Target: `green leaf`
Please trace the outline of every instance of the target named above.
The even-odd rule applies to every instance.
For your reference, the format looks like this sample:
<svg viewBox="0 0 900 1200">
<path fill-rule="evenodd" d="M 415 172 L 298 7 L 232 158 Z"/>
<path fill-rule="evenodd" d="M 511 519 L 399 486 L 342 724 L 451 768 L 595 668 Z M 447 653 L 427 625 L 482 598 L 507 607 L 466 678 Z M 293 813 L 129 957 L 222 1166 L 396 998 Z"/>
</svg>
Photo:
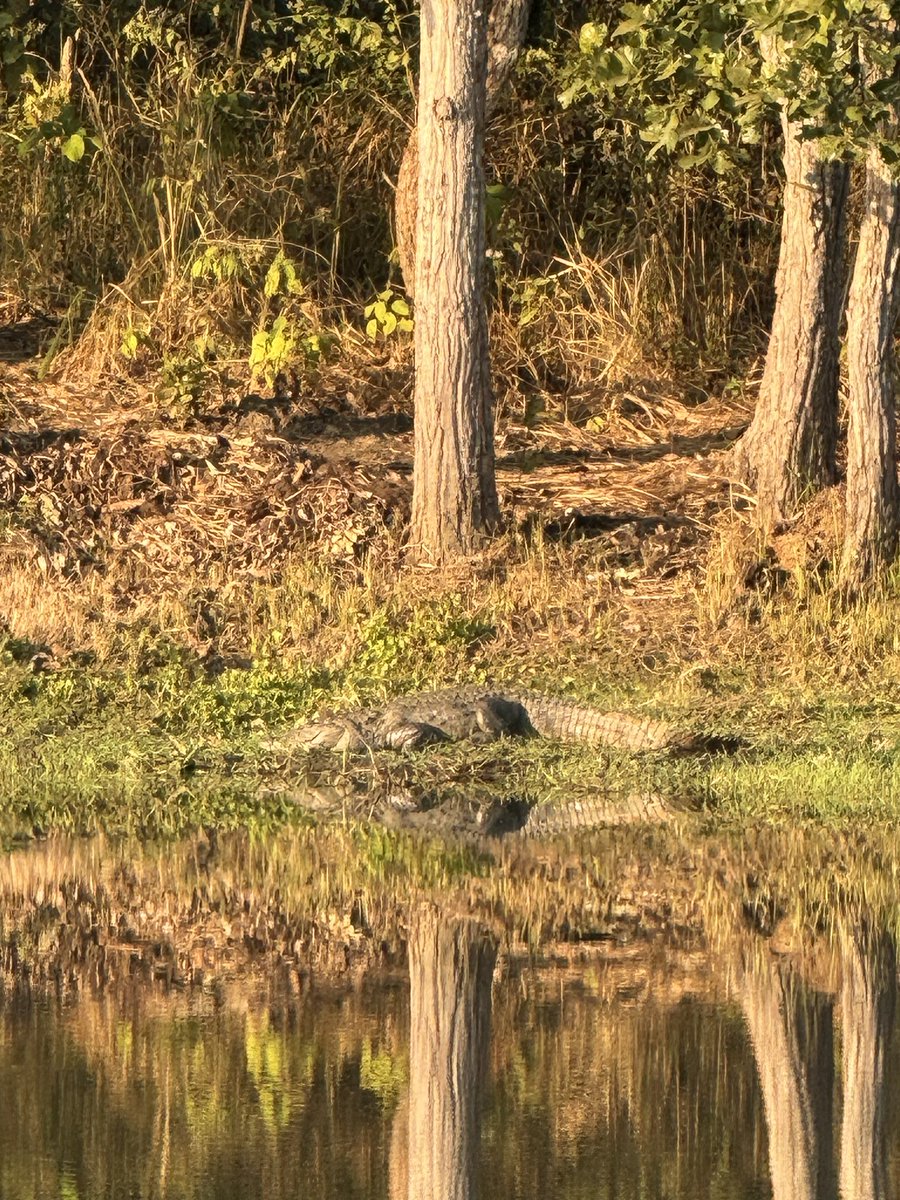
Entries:
<svg viewBox="0 0 900 1200">
<path fill-rule="evenodd" d="M 22 43 L 18 40 L 14 40 L 7 43 L 3 50 L 2 56 L 2 60 L 5 65 L 10 65 L 16 62 L 23 56 L 24 50 Z"/>
<path fill-rule="evenodd" d="M 62 146 L 62 153 L 68 160 L 74 163 L 80 161 L 85 152 L 85 143 L 84 138 L 81 133 L 77 132 L 71 134 Z"/>
<path fill-rule="evenodd" d="M 606 25 L 589 22 L 582 26 L 579 36 L 579 49 L 582 54 L 587 55 L 605 44 L 608 31 Z"/>
<path fill-rule="evenodd" d="M 677 165 L 683 169 L 688 169 L 706 162 L 710 158 L 712 151 L 712 147 L 708 152 L 704 153 L 688 154 L 682 155 L 677 158 Z"/>
<path fill-rule="evenodd" d="M 718 105 L 721 98 L 719 92 L 711 88 L 701 101 L 701 108 L 705 111 L 709 111 Z"/>
<path fill-rule="evenodd" d="M 752 74 L 748 67 L 735 62 L 726 67 L 725 72 L 726 79 L 737 91 L 746 92 L 750 87 L 752 80 Z"/>
<path fill-rule="evenodd" d="M 281 264 L 276 260 L 269 268 L 266 275 L 264 283 L 264 295 L 269 298 L 273 297 L 279 292 L 281 283 Z"/>
<path fill-rule="evenodd" d="M 638 20 L 632 19 L 621 22 L 612 32 L 612 37 L 619 37 L 632 32 L 642 29 L 645 23 L 645 20 Z"/>
<path fill-rule="evenodd" d="M 401 298 L 397 298 L 393 302 L 391 306 L 392 311 L 398 316 L 408 317 L 410 313 L 410 308 L 406 301 Z"/>
</svg>

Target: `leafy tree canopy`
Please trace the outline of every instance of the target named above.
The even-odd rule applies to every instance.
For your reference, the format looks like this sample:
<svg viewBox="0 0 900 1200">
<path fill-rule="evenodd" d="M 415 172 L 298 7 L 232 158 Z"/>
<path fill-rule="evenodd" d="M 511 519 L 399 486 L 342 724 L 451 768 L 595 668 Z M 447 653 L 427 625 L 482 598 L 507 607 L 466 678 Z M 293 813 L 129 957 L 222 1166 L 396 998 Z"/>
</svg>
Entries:
<svg viewBox="0 0 900 1200">
<path fill-rule="evenodd" d="M 888 163 L 900 163 L 897 143 L 884 136 L 885 125 L 900 101 L 900 50 L 895 28 L 900 4 L 877 0 L 654 0 L 622 4 L 618 25 L 590 22 L 581 28 L 579 54 L 571 68 L 561 100 L 567 105 L 592 96 L 613 107 L 619 118 L 636 124 L 652 155 L 665 151 L 684 168 L 707 163 L 724 172 L 740 160 L 739 147 L 759 141 L 763 125 L 779 112 L 801 125 L 805 136 L 820 138 L 829 157 L 856 156 L 876 142 Z"/>
</svg>

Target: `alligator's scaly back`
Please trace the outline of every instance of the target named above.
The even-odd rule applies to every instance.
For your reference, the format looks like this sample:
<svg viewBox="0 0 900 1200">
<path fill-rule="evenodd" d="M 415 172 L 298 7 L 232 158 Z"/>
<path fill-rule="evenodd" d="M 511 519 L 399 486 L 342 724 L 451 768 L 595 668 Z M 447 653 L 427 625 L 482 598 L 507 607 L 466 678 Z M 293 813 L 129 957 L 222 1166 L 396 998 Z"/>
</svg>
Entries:
<svg viewBox="0 0 900 1200">
<path fill-rule="evenodd" d="M 506 735 L 536 735 L 574 744 L 604 746 L 632 751 L 661 751 L 686 752 L 704 748 L 708 744 L 701 738 L 681 733 L 666 722 L 627 715 L 519 689 L 470 687 L 401 697 L 388 703 L 384 708 L 359 711 L 302 726 L 281 743 L 284 748 L 296 745 L 342 751 L 415 748 L 437 741 L 471 740 L 484 743 Z"/>
</svg>

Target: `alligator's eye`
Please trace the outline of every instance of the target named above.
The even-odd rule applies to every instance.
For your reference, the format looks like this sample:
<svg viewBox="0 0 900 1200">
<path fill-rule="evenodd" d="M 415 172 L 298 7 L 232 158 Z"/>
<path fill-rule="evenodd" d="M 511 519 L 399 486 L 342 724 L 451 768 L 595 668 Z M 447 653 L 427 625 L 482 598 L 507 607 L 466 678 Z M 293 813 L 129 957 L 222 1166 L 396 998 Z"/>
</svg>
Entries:
<svg viewBox="0 0 900 1200">
<path fill-rule="evenodd" d="M 475 706 L 475 718 L 478 728 L 484 732 L 496 735 L 503 733 L 507 728 L 506 724 L 491 704 L 486 702 L 478 702 Z"/>
</svg>

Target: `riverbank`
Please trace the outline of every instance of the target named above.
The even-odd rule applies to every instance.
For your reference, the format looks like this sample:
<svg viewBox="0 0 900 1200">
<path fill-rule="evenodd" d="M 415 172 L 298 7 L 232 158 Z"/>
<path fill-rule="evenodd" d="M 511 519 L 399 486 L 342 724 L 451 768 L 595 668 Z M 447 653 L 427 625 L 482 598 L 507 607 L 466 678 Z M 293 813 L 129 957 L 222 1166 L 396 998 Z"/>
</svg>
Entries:
<svg viewBox="0 0 900 1200">
<path fill-rule="evenodd" d="M 754 532 L 748 501 L 728 478 L 728 450 L 749 408 L 734 390 L 686 403 L 659 386 L 608 397 L 604 420 L 532 418 L 506 401 L 498 432 L 498 476 L 509 527 L 478 559 L 455 572 L 434 572 L 405 562 L 403 536 L 411 483 L 411 417 L 399 391 L 404 364 L 356 364 L 357 393 L 338 369 L 321 378 L 317 398 L 246 396 L 236 386 L 198 415 L 172 413 L 151 394 L 41 382 L 28 362 L 12 365 L 0 385 L 4 416 L 0 476 L 4 508 L 0 571 L 0 786 L 6 835 L 37 828 L 173 833 L 201 822 L 269 828 L 296 817 L 289 794 L 308 773 L 349 775 L 357 790 L 371 780 L 430 794 L 454 784 L 496 787 L 534 800 L 606 788 L 688 795 L 720 822 L 875 822 L 892 818 L 900 801 L 900 636 L 896 630 L 897 582 L 861 606 L 842 608 L 830 582 L 829 565 L 840 539 L 838 490 L 820 496 L 801 520 L 764 546 Z M 375 763 L 290 759 L 266 747 L 273 737 L 324 708 L 341 709 L 436 685 L 504 680 L 742 740 L 738 754 L 673 761 L 612 755 L 531 742 L 377 757 Z"/>
</svg>

